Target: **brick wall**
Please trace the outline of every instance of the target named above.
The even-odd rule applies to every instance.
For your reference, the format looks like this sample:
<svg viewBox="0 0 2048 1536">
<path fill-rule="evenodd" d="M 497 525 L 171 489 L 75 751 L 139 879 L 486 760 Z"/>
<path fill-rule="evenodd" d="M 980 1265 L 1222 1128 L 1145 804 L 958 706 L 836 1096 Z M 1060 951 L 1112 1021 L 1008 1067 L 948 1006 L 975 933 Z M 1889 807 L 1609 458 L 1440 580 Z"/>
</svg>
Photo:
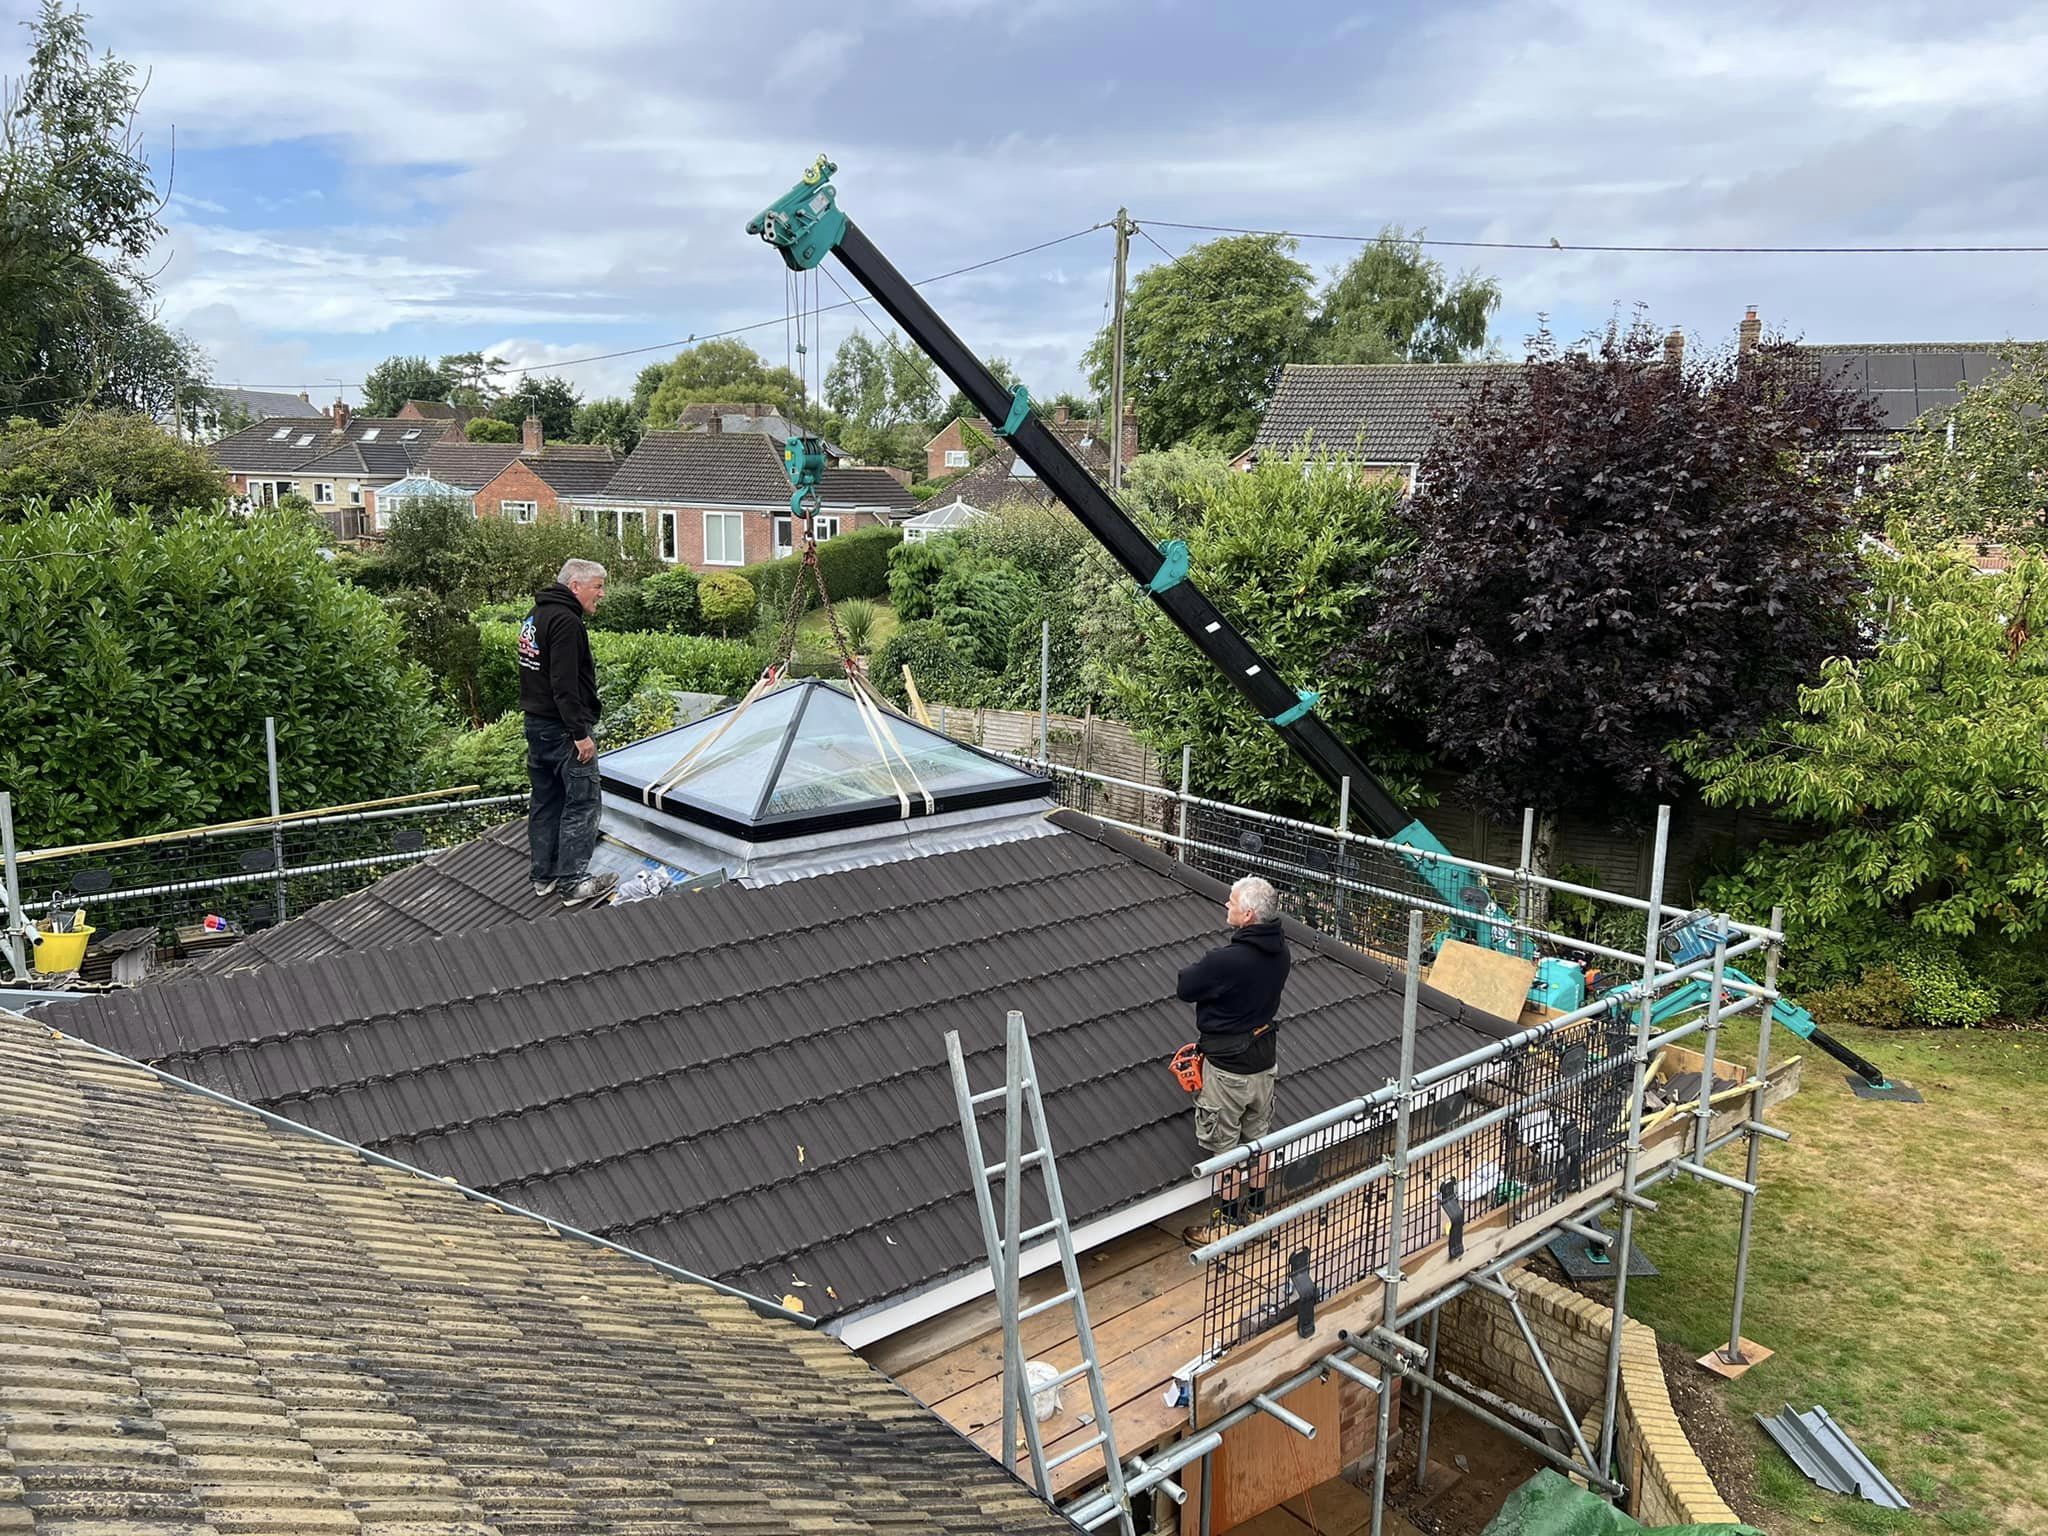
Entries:
<svg viewBox="0 0 2048 1536">
<path fill-rule="evenodd" d="M 758 510 L 673 505 L 666 507 L 647 506 L 639 509 L 645 512 L 649 540 L 659 549 L 662 512 L 671 511 L 677 515 L 677 563 L 701 574 L 716 570 L 737 570 L 739 566 L 705 563 L 704 519 L 708 515 L 738 512 L 742 520 L 744 563 L 749 565 L 775 558 L 773 519 L 779 514 Z M 824 514 L 839 517 L 839 532 L 843 535 L 885 523 L 887 518 L 872 512 L 836 512 L 827 507 Z M 579 505 L 590 508 L 602 508 L 608 505 L 600 498 L 591 498 Z"/>
<path fill-rule="evenodd" d="M 963 466 L 956 464 L 948 467 L 946 453 L 965 451 L 966 445 L 962 422 L 956 417 L 927 445 L 927 479 L 937 479 L 949 474 L 958 472 Z"/>
<path fill-rule="evenodd" d="M 536 502 L 536 521 L 559 521 L 563 516 L 555 490 L 526 464 L 515 460 L 476 492 L 474 504 L 478 518 L 502 516 L 501 503 L 506 500 Z"/>
<path fill-rule="evenodd" d="M 1651 1526 L 1735 1522 L 1737 1517 L 1721 1498 L 1686 1439 L 1667 1394 L 1654 1331 L 1630 1318 L 1624 1325 L 1615 1456 L 1622 1481 L 1628 1486 L 1627 1512 Z M 1522 1299 L 1523 1310 L 1589 1443 L 1597 1446 L 1612 1318 L 1611 1306 L 1523 1270 L 1509 1277 Z M 1443 1368 L 1554 1422 L 1558 1411 L 1503 1300 L 1489 1293 L 1471 1290 L 1443 1308 L 1439 1348 Z"/>
</svg>

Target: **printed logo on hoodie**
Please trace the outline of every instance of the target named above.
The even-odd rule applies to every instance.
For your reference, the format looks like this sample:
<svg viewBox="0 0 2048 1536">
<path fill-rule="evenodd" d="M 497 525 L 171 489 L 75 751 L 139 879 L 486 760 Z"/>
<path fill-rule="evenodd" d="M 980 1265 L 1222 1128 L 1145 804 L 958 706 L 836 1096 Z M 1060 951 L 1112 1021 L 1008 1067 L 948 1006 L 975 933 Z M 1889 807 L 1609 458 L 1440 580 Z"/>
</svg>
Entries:
<svg viewBox="0 0 2048 1536">
<path fill-rule="evenodd" d="M 540 654 L 536 629 L 536 616 L 530 612 L 523 621 L 518 632 L 516 646 L 518 666 L 523 669 L 537 672 L 541 669 Z"/>
</svg>

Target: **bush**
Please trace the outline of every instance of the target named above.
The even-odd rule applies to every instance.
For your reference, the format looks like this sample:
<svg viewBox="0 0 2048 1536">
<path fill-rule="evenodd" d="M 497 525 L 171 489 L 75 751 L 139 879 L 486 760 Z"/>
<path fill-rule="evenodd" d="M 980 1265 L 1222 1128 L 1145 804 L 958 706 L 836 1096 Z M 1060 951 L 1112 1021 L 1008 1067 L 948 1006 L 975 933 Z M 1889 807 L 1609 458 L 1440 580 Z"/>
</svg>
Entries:
<svg viewBox="0 0 2048 1536">
<path fill-rule="evenodd" d="M 373 554 L 350 548 L 336 549 L 329 567 L 339 579 L 372 592 L 385 593 L 395 589 L 398 584 L 387 560 L 380 554 Z"/>
<path fill-rule="evenodd" d="M 143 416 L 85 410 L 50 428 L 19 418 L 7 423 L 0 435 L 0 516 L 25 516 L 27 502 L 40 501 L 61 508 L 104 492 L 115 510 L 148 509 L 163 523 L 181 508 L 213 509 L 228 496 L 228 479 L 204 449 L 185 443 Z"/>
<path fill-rule="evenodd" d="M 835 605 L 835 611 L 849 647 L 857 654 L 866 652 L 878 617 L 878 610 L 873 602 L 863 599 L 855 599 Z"/>
<path fill-rule="evenodd" d="M 631 529 L 625 542 L 610 539 L 588 524 L 560 521 L 520 525 L 496 517 L 472 522 L 461 596 L 470 604 L 485 601 L 527 601 L 537 591 L 555 582 L 562 565 L 571 558 L 590 559 L 606 565 L 611 583 L 621 586 L 639 581 L 665 568 L 639 529 Z"/>
<path fill-rule="evenodd" d="M 888 596 L 900 619 L 907 622 L 933 618 L 937 584 L 958 553 L 958 542 L 950 536 L 898 545 L 889 557 L 887 580 Z"/>
<path fill-rule="evenodd" d="M 404 588 L 383 598 L 386 609 L 400 622 L 407 655 L 424 666 L 433 678 L 437 700 L 453 715 L 476 723 L 479 719 L 477 704 L 477 670 L 480 657 L 479 629 L 471 615 L 447 599 L 422 588 Z"/>
<path fill-rule="evenodd" d="M 244 518 L 216 509 L 183 513 L 164 521 L 116 511 L 105 496 L 57 510 L 40 506 L 0 528 L 0 784 L 12 788 L 18 837 L 24 847 L 121 837 L 261 814 L 268 808 L 263 718 L 277 717 L 282 800 L 291 809 L 397 794 L 414 787 L 433 726 L 429 678 L 401 654 L 398 627 L 373 595 L 339 580 L 304 523 L 266 510 Z"/>
<path fill-rule="evenodd" d="M 675 725 L 677 710 L 674 695 L 680 688 L 674 679 L 661 672 L 649 672 L 640 679 L 618 710 L 608 710 L 598 729 L 598 744 L 602 750 L 617 747 L 669 729 Z"/>
<path fill-rule="evenodd" d="M 957 651 L 981 670 L 999 672 L 1008 664 L 1013 636 L 1024 641 L 1019 648 L 1028 652 L 1035 676 L 1038 648 L 1038 624 L 1031 619 L 1039 594 L 1029 578 L 1007 561 L 960 558 L 940 579 L 934 591 L 934 617 L 946 628 Z M 1029 630 L 1028 640 L 1017 634 L 1021 627 Z"/>
<path fill-rule="evenodd" d="M 698 599 L 703 622 L 723 635 L 729 633 L 735 624 L 750 622 L 755 612 L 756 600 L 755 589 L 745 576 L 733 571 L 717 571 L 704 576 L 698 584 Z"/>
<path fill-rule="evenodd" d="M 1897 956 L 1895 968 L 1911 987 L 1912 995 L 1907 1011 L 1910 1022 L 1927 1027 L 1972 1027 L 1983 1024 L 1998 1012 L 1998 997 L 1994 991 L 1981 983 L 1954 950 L 1938 943 L 1929 942 L 1912 945 Z"/>
<path fill-rule="evenodd" d="M 390 521 L 381 555 L 386 574 L 393 586 L 421 588 L 448 598 L 459 598 L 465 594 L 473 573 L 476 520 L 469 500 L 455 495 L 435 495 L 407 499 Z"/>
<path fill-rule="evenodd" d="M 470 421 L 465 428 L 465 435 L 468 441 L 475 443 L 510 444 L 520 441 L 521 433 L 520 428 L 509 422 L 501 421 L 491 417 L 480 417 Z"/>
<path fill-rule="evenodd" d="M 595 631 L 590 636 L 601 699 L 608 711 L 623 706 L 650 675 L 663 675 L 676 689 L 730 695 L 746 692 L 760 672 L 763 660 L 759 651 L 742 643 L 695 636 Z M 478 670 L 479 712 L 487 719 L 518 710 L 517 623 L 493 622 L 479 625 L 481 654 Z"/>
<path fill-rule="evenodd" d="M 650 575 L 640 583 L 640 596 L 648 627 L 660 632 L 676 634 L 697 633 L 702 620 L 698 594 L 699 582 L 695 573 L 685 568 L 673 568 Z"/>
<path fill-rule="evenodd" d="M 525 791 L 529 786 L 523 716 L 515 710 L 480 728 L 454 734 L 440 743 L 428 759 L 431 782 L 446 786 L 476 784 L 484 793 L 499 794 Z"/>
<path fill-rule="evenodd" d="M 622 581 L 608 585 L 607 594 L 589 616 L 589 629 L 619 632 L 634 632 L 653 628 L 648 619 L 640 584 L 632 581 Z"/>
<path fill-rule="evenodd" d="M 900 707 L 909 707 L 902 676 L 904 666 L 908 665 L 926 702 L 973 708 L 985 702 L 995 685 L 995 677 L 958 652 L 946 627 L 936 620 L 926 619 L 901 624 L 874 659 L 870 675 L 879 689 Z"/>
<path fill-rule="evenodd" d="M 902 544 L 901 528 L 892 525 L 867 527 L 818 544 L 819 566 L 834 604 L 846 598 L 878 599 L 889 596 L 888 575 L 891 553 Z M 753 585 L 762 606 L 778 618 L 787 605 L 801 567 L 801 555 L 796 554 L 742 568 L 740 573 Z M 806 610 L 816 606 L 815 591 L 807 594 Z"/>
<path fill-rule="evenodd" d="M 1916 989 L 1894 965 L 1886 964 L 1869 968 L 1857 982 L 1843 982 L 1808 994 L 1803 1001 L 1821 1026 L 1831 1029 L 1847 1026 L 1870 1028 L 1898 1028 L 1908 1023 Z"/>
</svg>

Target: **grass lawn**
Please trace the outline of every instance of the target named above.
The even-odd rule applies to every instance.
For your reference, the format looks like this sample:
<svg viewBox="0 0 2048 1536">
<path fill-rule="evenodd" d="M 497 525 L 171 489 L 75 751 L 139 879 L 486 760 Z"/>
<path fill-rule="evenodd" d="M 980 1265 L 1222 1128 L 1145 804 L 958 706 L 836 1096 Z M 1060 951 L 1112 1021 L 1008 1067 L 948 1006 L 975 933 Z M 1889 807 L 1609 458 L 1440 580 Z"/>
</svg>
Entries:
<svg viewBox="0 0 2048 1536">
<path fill-rule="evenodd" d="M 1771 1532 L 1961 1532 L 2029 1536 L 2048 1531 L 2048 1050 L 2048 1035 L 1969 1031 L 1897 1032 L 1841 1030 L 1843 1041 L 1926 1094 L 1925 1106 L 1856 1100 L 1843 1082 L 1843 1068 L 1808 1047 L 1802 1091 L 1774 1112 L 1794 1142 L 1766 1142 L 1743 1333 L 1778 1352 L 1739 1381 L 1714 1388 L 1755 1441 L 1758 1491 L 1773 1513 Z M 1656 1193 L 1662 1209 L 1638 1230 L 1663 1278 L 1630 1285 L 1630 1312 L 1697 1355 L 1726 1340 L 1740 1197 L 1711 1185 L 1669 1182 Z M 1916 1508 L 1900 1514 L 1818 1491 L 1767 1441 L 1748 1415 L 1778 1412 L 1789 1401 L 1799 1411 L 1824 1405 Z M 1737 1147 L 1715 1159 L 1739 1170 Z M 1774 1055 L 1798 1043 L 1777 1032 Z"/>
<path fill-rule="evenodd" d="M 836 652 L 822 608 L 805 614 L 799 624 L 797 642 L 799 655 L 808 659 L 836 659 Z M 870 600 L 876 611 L 875 621 L 865 646 L 866 654 L 872 655 L 893 635 L 898 626 L 897 614 L 886 601 Z M 843 609 L 845 601 L 835 602 L 835 609 Z"/>
</svg>

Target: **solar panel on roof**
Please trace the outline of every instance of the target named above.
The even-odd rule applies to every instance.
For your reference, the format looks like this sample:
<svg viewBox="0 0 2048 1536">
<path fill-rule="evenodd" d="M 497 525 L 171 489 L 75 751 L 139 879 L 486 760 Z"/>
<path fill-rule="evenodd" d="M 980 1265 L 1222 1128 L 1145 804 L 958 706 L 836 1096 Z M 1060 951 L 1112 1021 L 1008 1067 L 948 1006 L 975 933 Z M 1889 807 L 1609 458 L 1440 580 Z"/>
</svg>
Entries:
<svg viewBox="0 0 2048 1536">
<path fill-rule="evenodd" d="M 1955 352 L 1918 353 L 1914 357 L 1916 382 L 1924 398 L 1928 389 L 1952 389 L 1963 380 L 1965 373 L 1963 354 Z"/>
<path fill-rule="evenodd" d="M 1911 354 L 1877 353 L 1867 358 L 1868 375 L 1873 390 L 1912 388 L 1915 383 L 1915 357 Z"/>
</svg>

